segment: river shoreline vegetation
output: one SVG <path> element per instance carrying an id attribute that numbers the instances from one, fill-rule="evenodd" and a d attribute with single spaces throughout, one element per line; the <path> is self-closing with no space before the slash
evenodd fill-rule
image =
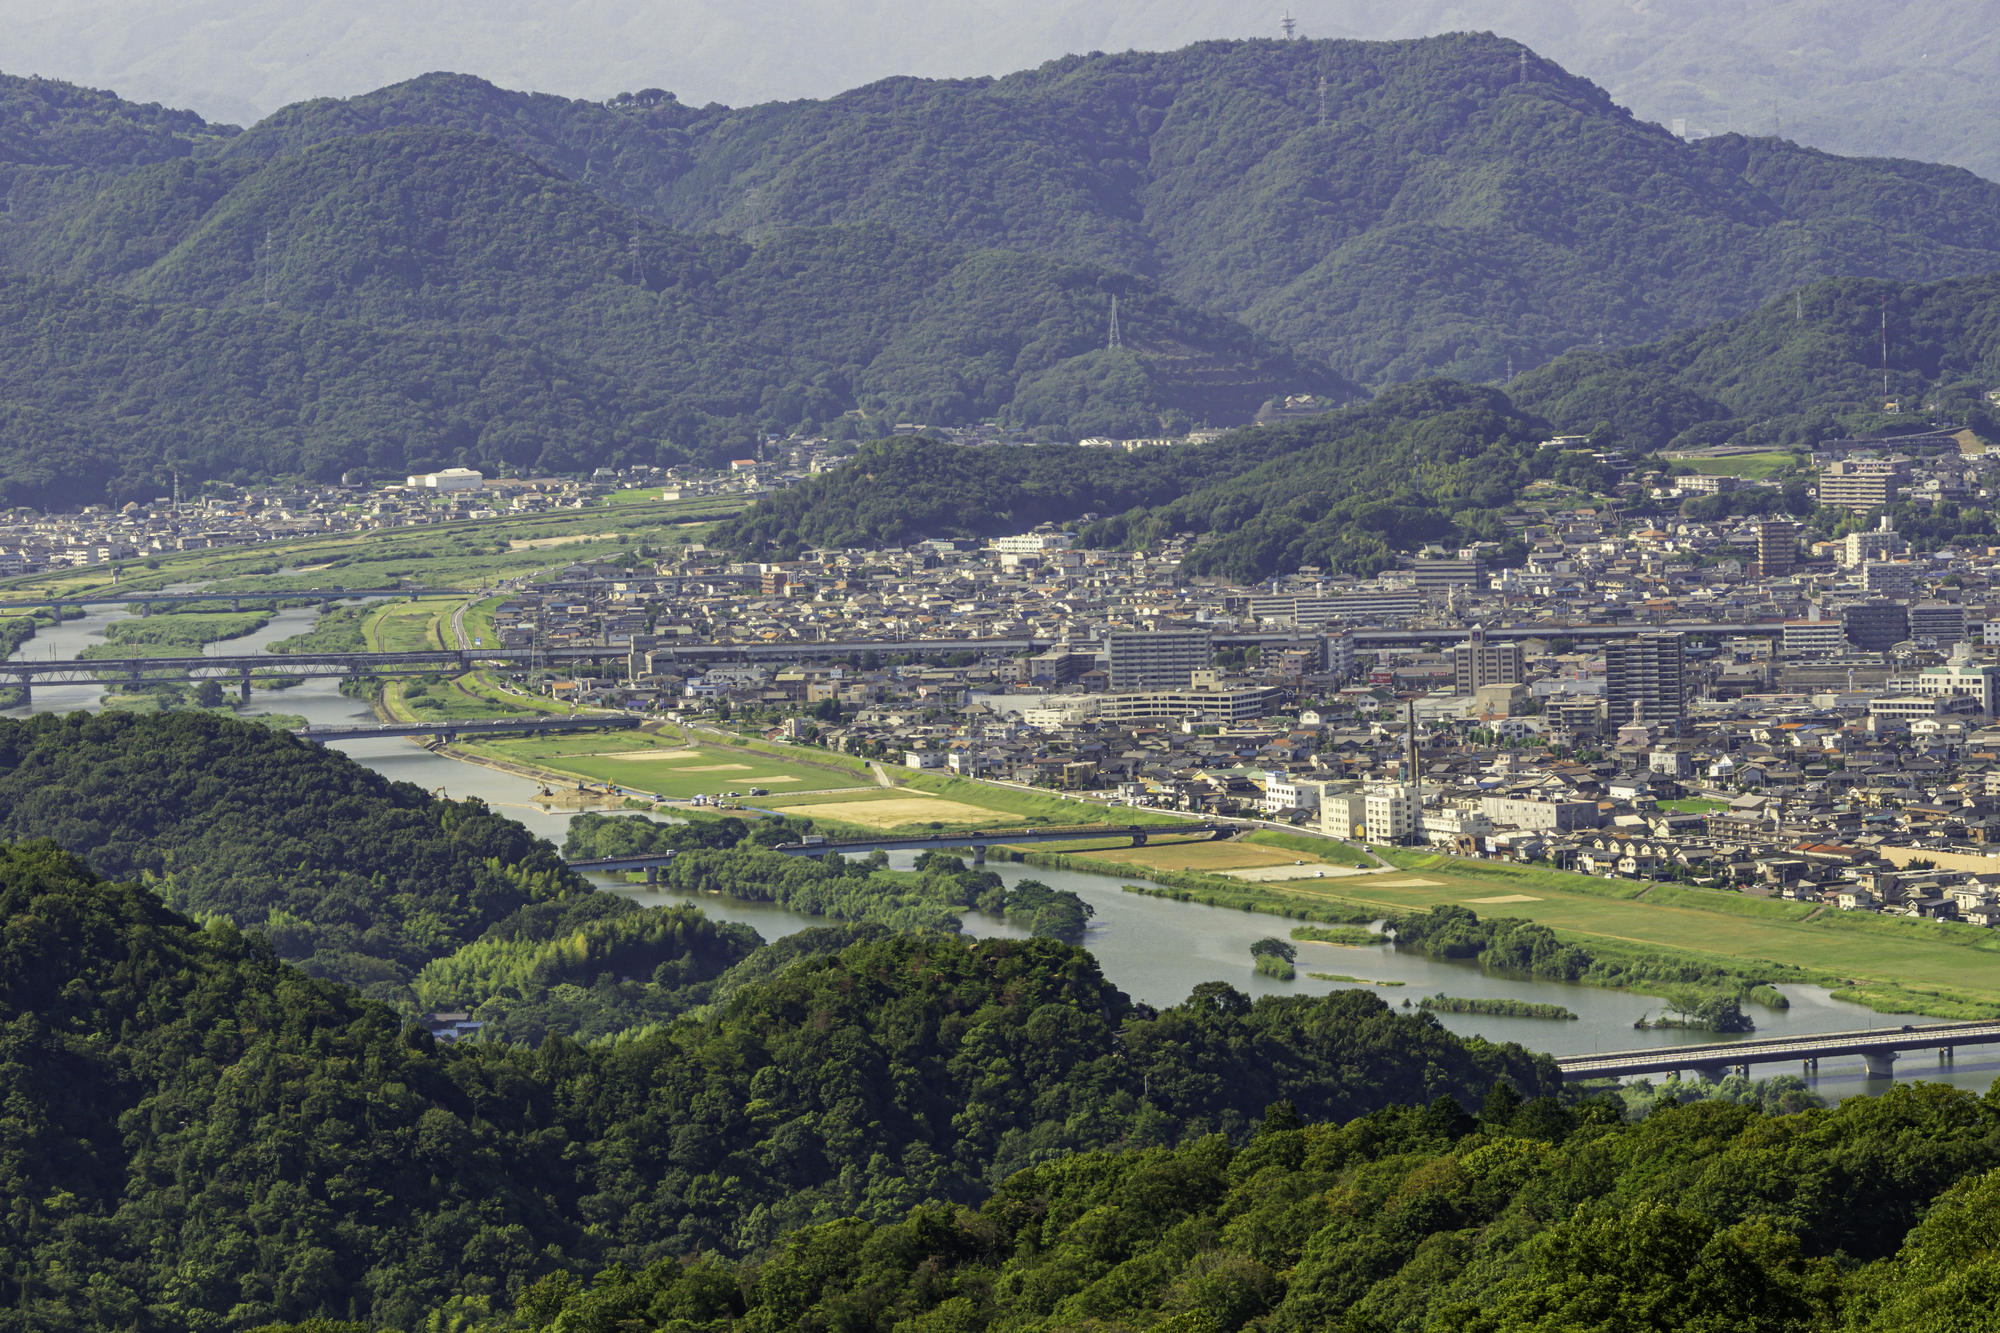
<path id="1" fill-rule="evenodd" d="M 1283 982 L 1295 979 L 1296 946 L 1287 941 L 1273 937 L 1266 937 L 1251 944 L 1249 951 L 1252 957 L 1255 972 Z"/>
<path id="2" fill-rule="evenodd" d="M 1530 1002 L 1501 998 L 1469 998 L 1441 994 L 1419 998 L 1417 1007 L 1438 1012 L 1459 1013 L 1558 1020 L 1577 1020 L 1580 1015 L 1560 1005 Z"/>

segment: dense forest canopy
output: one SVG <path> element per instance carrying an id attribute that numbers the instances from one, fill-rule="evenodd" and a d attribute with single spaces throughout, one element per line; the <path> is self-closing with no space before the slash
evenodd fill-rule
<path id="1" fill-rule="evenodd" d="M 1289 1101 L 1312 1120 L 1347 1120 L 1391 1104 L 1448 1095 L 1473 1104 L 1498 1080 L 1536 1096 L 1559 1086 L 1547 1057 L 1451 1036 L 1428 1015 L 1398 1016 L 1369 994 L 1252 1000 L 1217 982 L 1160 1014 L 1132 1007 L 1083 952 L 1057 942 L 891 937 L 851 944 L 836 957 L 809 956 L 667 1029 L 587 1048 L 556 1038 L 535 1049 L 483 1043 L 441 1050 L 382 1006 L 281 964 L 261 936 L 188 922 L 143 887 L 104 885 L 70 854 L 44 843 L 0 849 L 0 1056 L 10 1097 L 0 1176 L 17 1207 L 0 1216 L 0 1308 L 21 1329 L 246 1329 L 271 1320 L 329 1316 L 406 1329 L 455 1295 L 506 1305 L 550 1272 L 765 1250 L 791 1229 L 853 1217 L 895 1224 L 913 1207 L 978 1203 L 1020 1168 L 1078 1151 L 1247 1137 L 1273 1102 Z"/>
<path id="2" fill-rule="evenodd" d="M 2000 187 L 1961 170 L 1905 161 L 1838 158 L 1781 140 L 1727 135 L 1689 144 L 1634 118 L 1603 91 L 1512 41 L 1481 33 L 1409 41 L 1215 41 L 1171 51 L 1070 56 L 1001 79 L 888 79 L 826 99 L 695 109 L 665 96 L 607 106 L 507 91 L 468 75 L 430 75 L 359 97 L 289 106 L 221 149 L 228 156 L 274 158 L 328 140 L 414 124 L 476 128 L 676 227 L 717 227 L 755 239 L 789 226 L 873 224 L 960 244 L 1057 256 L 1156 279 L 1167 294 L 1223 313 L 1369 384 L 1439 373 L 1486 381 L 1592 341 L 1628 344 L 1724 318 L 1822 276 L 1925 280 L 1989 270 L 2000 250 Z"/>
<path id="3" fill-rule="evenodd" d="M 1306 565 L 1371 574 L 1390 563 L 1393 551 L 1429 541 L 1500 538 L 1498 512 L 1535 478 L 1579 471 L 1603 481 L 1588 456 L 1535 448 L 1548 432 L 1496 390 L 1429 379 L 1386 391 L 1367 404 L 1284 424 L 1238 430 L 1210 443 L 1127 452 L 1057 445 L 1008 450 L 971 450 L 903 438 L 865 447 L 853 465 L 768 497 L 716 529 L 715 541 L 747 555 L 804 548 L 902 544 L 923 536 L 990 536 L 1099 515 L 1079 531 L 1092 546 L 1146 545 L 1183 532 L 1212 538 L 1189 559 L 1190 570 L 1252 581 Z"/>
<path id="4" fill-rule="evenodd" d="M 1212 1138 L 1173 1148 L 1074 1157 L 1021 1171 L 976 1210 L 921 1209 L 890 1225 L 838 1222 L 793 1233 L 765 1263 L 749 1268 L 661 1263 L 639 1273 L 608 1271 L 589 1284 L 548 1278 L 520 1302 L 531 1328 L 897 1329 L 939 1333 L 1094 1328 L 1447 1333 L 1538 1333 L 1591 1329 L 1635 1333 L 1973 1330 L 1991 1328 L 1991 1287 L 2000 1268 L 2000 1196 L 1994 1100 L 1935 1085 L 1777 1119 L 1721 1102 L 1666 1108 L 1631 1126 L 1603 1102 L 1568 1108 L 1498 1093 L 1473 1117 L 1450 1099 L 1385 1111 L 1341 1125 L 1305 1126 L 1279 1106 L 1247 1147 Z"/>

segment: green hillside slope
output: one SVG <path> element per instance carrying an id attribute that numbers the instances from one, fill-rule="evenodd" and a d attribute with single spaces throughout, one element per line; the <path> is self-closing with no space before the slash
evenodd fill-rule
<path id="1" fill-rule="evenodd" d="M 229 475 L 249 464 L 325 478 L 359 463 L 394 471 L 444 464 L 571 470 L 587 465 L 740 456 L 755 432 L 821 423 L 859 405 L 905 420 L 949 425 L 989 418 L 1066 433 L 1146 434 L 1174 421 L 1244 421 L 1273 394 L 1357 392 L 1323 365 L 1291 355 L 1232 321 L 1187 307 L 1142 280 L 1010 251 L 977 251 L 870 227 L 787 229 L 754 246 L 728 235 L 680 233 L 645 219 L 482 135 L 418 128 L 334 141 L 270 163 L 171 160 L 106 179 L 65 217 L 8 232 L 11 262 L 94 288 L 11 283 L 16 316 L 0 329 L 24 354 L 0 375 L 0 401 L 15 408 L 0 437 L 10 458 L 0 479 L 20 500 L 106 498 L 63 490 L 113 479 L 118 496 L 141 493 L 171 460 L 193 475 Z M 74 451 L 102 447 L 116 467 L 69 467 Z M 1123 349 L 1106 350 L 1112 299 L 1119 300 Z M 272 382 L 246 386 L 229 371 L 254 366 Z M 301 350 L 273 357 L 266 345 L 290 340 Z"/>
<path id="2" fill-rule="evenodd" d="M 1733 442 L 1797 447 L 1862 429 L 1919 429 L 1935 410 L 2000 436 L 1989 415 L 1984 393 L 2000 381 L 2000 276 L 1926 284 L 1901 284 L 1860 280 L 1821 282 L 1731 321 L 1635 348 L 1573 352 L 1521 377 L 1507 387 L 1514 401 L 1566 431 L 1587 431 L 1608 422 L 1626 444 L 1642 449 Z M 1887 396 L 1903 408 L 1896 417 L 1884 416 L 1883 337 L 1887 338 Z"/>
<path id="3" fill-rule="evenodd" d="M 763 1249 L 792 1227 L 850 1215 L 895 1222 L 913 1205 L 979 1201 L 1016 1168 L 1071 1150 L 1171 1142 L 1216 1131 L 1240 1140 L 1274 1100 L 1288 1099 L 1314 1119 L 1341 1119 L 1439 1092 L 1474 1100 L 1498 1078 L 1535 1094 L 1559 1083 L 1547 1058 L 1448 1034 L 1429 1016 L 1399 1017 L 1368 994 L 1251 1001 L 1219 983 L 1153 1018 L 1134 1013 L 1085 953 L 1054 942 L 897 938 L 856 945 L 737 991 L 722 1011 L 617 1045 L 438 1048 L 383 1007 L 279 965 L 259 938 L 188 923 L 141 888 L 98 884 L 77 861 L 43 844 L 0 849 L 0 1052 L 10 1107 L 0 1163 L 9 1198 L 35 1202 L 0 1217 L 0 1300 L 24 1329 L 248 1330 L 274 1319 L 343 1318 L 383 1328 L 420 1328 L 427 1308 L 460 1294 L 503 1306 L 549 1272 Z"/>
<path id="4" fill-rule="evenodd" d="M 921 236 L 1063 256 L 1154 277 L 1175 297 L 1229 314 L 1368 383 L 1438 373 L 1488 380 L 1598 339 L 1622 345 L 1732 316 L 1775 294 L 1825 275 L 1925 280 L 1984 271 L 2000 256 L 2000 187 L 1958 170 L 1908 162 L 1838 159 L 1783 141 L 1726 136 L 1691 145 L 1632 117 L 1598 88 L 1490 34 L 1401 42 L 1208 42 L 1173 52 L 1071 57 L 998 80 L 888 80 L 825 100 L 694 111 L 663 99 L 616 108 L 563 106 L 456 76 L 430 76 L 353 100 L 293 107 L 226 146 L 229 155 L 276 155 L 360 129 L 413 122 L 501 127 L 510 144 L 560 166 L 586 160 L 594 185 L 682 227 L 718 226 L 754 238 L 784 226 L 876 223 Z"/>
<path id="5" fill-rule="evenodd" d="M 1368 404 L 1278 426 L 1236 430 L 1209 444 L 1125 452 L 1055 445 L 1023 450 L 970 450 L 909 439 L 869 445 L 852 465 L 763 499 L 717 528 L 714 540 L 747 555 L 806 547 L 903 544 L 920 536 L 999 535 L 1047 522 L 1074 523 L 1093 513 L 1101 519 L 1081 532 L 1092 546 L 1144 545 L 1188 531 L 1212 538 L 1190 557 L 1190 569 L 1250 581 L 1307 564 L 1369 574 L 1389 564 L 1391 551 L 1427 541 L 1501 538 L 1497 512 L 1534 478 L 1577 465 L 1576 456 L 1533 449 L 1548 433 L 1495 390 L 1430 379 L 1388 390 Z"/>

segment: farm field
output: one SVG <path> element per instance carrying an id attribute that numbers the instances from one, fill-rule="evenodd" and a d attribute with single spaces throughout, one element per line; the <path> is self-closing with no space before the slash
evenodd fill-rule
<path id="1" fill-rule="evenodd" d="M 1226 873 L 1233 870 L 1293 865 L 1297 861 L 1307 859 L 1307 865 L 1299 869 L 1302 876 L 1310 876 L 1312 868 L 1326 863 L 1303 853 L 1285 849 L 1260 846 L 1240 840 L 1220 841 L 1152 842 L 1142 847 L 1121 846 L 1079 853 L 1080 857 L 1164 871 L 1190 871 L 1210 873 Z"/>
<path id="2" fill-rule="evenodd" d="M 1004 813 L 934 797 L 901 795 L 885 792 L 882 797 L 822 802 L 792 802 L 780 807 L 789 815 L 845 824 L 876 831 L 920 827 L 930 832 L 933 824 L 945 827 L 972 827 L 1014 824 L 1016 820 Z"/>

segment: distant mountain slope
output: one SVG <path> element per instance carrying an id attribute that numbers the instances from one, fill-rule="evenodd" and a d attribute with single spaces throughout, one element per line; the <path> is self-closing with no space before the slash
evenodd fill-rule
<path id="1" fill-rule="evenodd" d="M 1507 387 L 1514 402 L 1565 430 L 1586 431 L 1607 422 L 1626 443 L 1643 449 L 1734 441 L 1798 446 L 1858 429 L 1916 429 L 1935 412 L 1977 425 L 2000 438 L 2000 422 L 1993 421 L 1983 395 L 2000 384 L 2000 275 L 1930 284 L 1899 284 L 1860 280 L 1825 281 L 1736 319 L 1641 347 L 1573 352 L 1521 377 Z M 1882 336 L 1887 327 L 1888 396 L 1901 409 L 1894 417 L 1883 414 Z"/>
<path id="2" fill-rule="evenodd" d="M 694 111 L 661 96 L 608 109 L 507 92 L 461 76 L 430 76 L 346 102 L 321 101 L 290 108 L 218 150 L 229 156 L 278 155 L 316 141 L 403 123 L 476 126 L 680 227 L 719 226 L 754 239 L 786 226 L 875 224 L 941 240 L 1059 256 L 1155 277 L 1170 295 L 1230 315 L 1367 383 L 1438 373 L 1489 380 L 1587 343 L 1629 344 L 1738 314 L 1758 301 L 1826 275 L 1928 280 L 2000 267 L 2000 187 L 1961 171 L 1916 163 L 1842 160 L 1777 140 L 1727 137 L 1690 145 L 1635 119 L 1598 87 L 1490 34 L 1403 42 L 1210 42 L 1171 52 L 1071 57 L 998 80 L 887 80 L 825 100 Z"/>
<path id="3" fill-rule="evenodd" d="M 146 494 L 169 458 L 197 477 L 257 468 L 327 477 L 358 464 L 394 470 L 451 463 L 546 468 L 741 455 L 756 432 L 825 422 L 861 404 L 898 419 L 951 424 L 999 416 L 1026 427 L 1132 436 L 1158 432 L 1163 420 L 1243 422 L 1271 396 L 1304 391 L 1351 398 L 1354 385 L 1223 318 L 1185 307 L 1142 279 L 1011 251 L 978 251 L 871 227 L 783 229 L 754 246 L 721 233 L 682 233 L 642 217 L 481 134 L 421 128 L 340 138 L 268 162 L 172 160 L 95 178 L 64 206 L 0 230 L 0 260 L 61 283 L 11 283 L 0 300 L 16 317 L 0 331 L 23 355 L 0 375 L 0 400 L 14 409 L 0 433 L 0 479 L 18 499 L 78 497 L 107 478 Z M 1120 301 L 1121 348 L 1107 349 L 1112 300 Z M 236 373 L 271 358 L 265 381 Z M 118 464 L 76 468 L 79 453 Z"/>
<path id="4" fill-rule="evenodd" d="M 1740 0 L 1294 0 L 1286 7 L 1247 7 L 1232 0 L 1015 0 L 796 0 L 779 11 L 716 0 L 437 0 L 423 7 L 368 0 L 69 0 L 0 0 L 8 67 L 93 83 L 246 124 L 301 98 L 354 95 L 437 69 L 475 70 L 498 83 L 602 101 L 624 90 L 669 87 L 691 104 L 822 98 L 886 76 L 989 77 L 1084 51 L 1167 50 L 1213 38 L 1276 37 L 1286 8 L 1306 38 L 1404 39 L 1457 31 L 1491 31 L 1519 41 L 1601 86 L 1647 121 L 1682 117 L 1712 132 L 1768 133 L 1775 112 L 1789 136 L 1832 153 L 1899 156 L 1951 163 L 2000 180 L 2000 93 L 1991 77 L 2000 48 L 1993 0 L 1886 4 L 1855 0 L 1746 4 Z"/>

